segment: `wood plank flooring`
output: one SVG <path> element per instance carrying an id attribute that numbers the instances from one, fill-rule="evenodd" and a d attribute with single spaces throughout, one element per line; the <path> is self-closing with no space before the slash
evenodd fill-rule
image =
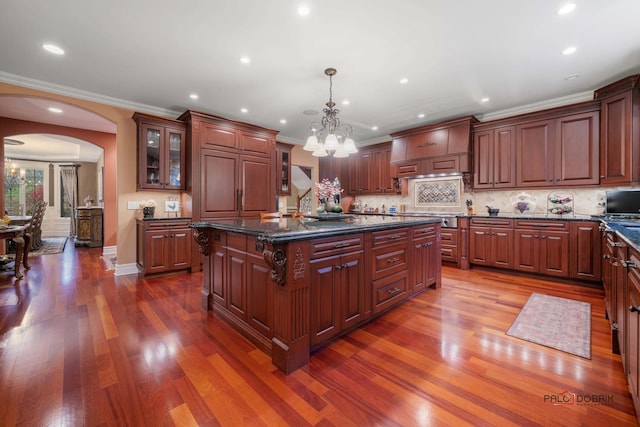
<path id="1" fill-rule="evenodd" d="M 444 267 L 442 289 L 427 291 L 371 323 L 315 352 L 308 366 L 287 376 L 277 370 L 266 356 L 211 313 L 200 309 L 201 273 L 145 280 L 132 276 L 114 277 L 113 272 L 104 270 L 99 248 L 75 248 L 70 241 L 63 253 L 33 258 L 24 279 L 16 283 L 9 273 L 0 273 L 0 424 L 4 426 L 204 426 L 230 425 L 359 426 L 533 426 L 537 425 L 634 426 L 638 424 L 618 357 L 610 353 L 610 335 L 604 315 L 602 290 L 477 269 L 465 271 Z M 507 330 L 533 291 L 592 303 L 592 360 L 585 359 L 505 335 Z M 605 402 L 554 405 L 548 399 L 566 391 L 579 397 L 596 396 Z"/>

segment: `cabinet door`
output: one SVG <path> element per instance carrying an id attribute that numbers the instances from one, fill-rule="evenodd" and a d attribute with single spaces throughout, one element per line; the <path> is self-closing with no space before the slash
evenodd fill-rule
<path id="1" fill-rule="evenodd" d="M 259 216 L 259 212 L 271 212 L 275 211 L 275 192 L 273 186 L 271 160 L 266 158 L 240 156 L 240 187 L 241 191 L 240 196 L 241 201 L 240 210 L 240 216 Z"/>
<path id="2" fill-rule="evenodd" d="M 539 272 L 543 274 L 564 277 L 569 277 L 569 233 L 565 232 L 541 231 L 539 235 L 540 247 L 540 267 Z"/>
<path id="3" fill-rule="evenodd" d="M 487 227 L 470 227 L 469 248 L 469 257 L 471 263 L 483 265 L 491 265 L 491 229 Z"/>
<path id="4" fill-rule="evenodd" d="M 227 289 L 226 285 L 227 277 L 227 250 L 222 244 L 215 242 L 212 245 L 212 249 L 209 258 L 208 267 L 210 271 L 204 277 L 210 277 L 211 281 L 209 284 L 209 292 L 212 296 L 215 302 L 221 306 L 226 307 L 227 295 Z"/>
<path id="5" fill-rule="evenodd" d="M 340 279 L 339 270 L 335 268 L 341 264 L 340 256 L 334 256 L 310 261 L 311 277 L 311 332 L 310 343 L 312 346 L 326 341 L 340 332 L 341 319 L 341 315 L 339 303 L 342 296 L 340 286 Z"/>
<path id="6" fill-rule="evenodd" d="M 494 228 L 491 229 L 491 245 L 492 265 L 499 267 L 513 269 L 513 230 Z"/>
<path id="7" fill-rule="evenodd" d="M 489 188 L 493 188 L 494 183 L 493 164 L 493 129 L 474 133 L 474 188 L 478 189 Z"/>
<path id="8" fill-rule="evenodd" d="M 371 194 L 371 185 L 372 177 L 371 173 L 373 162 L 373 157 L 371 151 L 361 151 L 361 152 L 350 157 L 349 158 L 349 186 L 350 194 Z"/>
<path id="9" fill-rule="evenodd" d="M 163 151 L 164 147 L 165 128 L 161 126 L 152 124 L 143 123 L 140 125 L 138 146 L 139 158 L 139 175 L 138 180 L 139 188 L 150 189 L 161 189 L 163 177 L 165 173 L 162 160 L 164 159 Z"/>
<path id="10" fill-rule="evenodd" d="M 227 248 L 227 282 L 228 290 L 227 307 L 229 311 L 239 318 L 244 320 L 246 317 L 246 264 L 247 256 L 246 252 L 236 250 L 231 248 Z"/>
<path id="11" fill-rule="evenodd" d="M 291 195 L 291 146 L 287 144 L 277 143 L 276 148 L 276 193 L 281 196 L 287 196 Z"/>
<path id="12" fill-rule="evenodd" d="M 381 194 L 394 192 L 394 186 L 392 185 L 390 161 L 391 155 L 391 147 L 388 148 L 375 150 L 373 153 L 373 160 L 371 192 Z"/>
<path id="13" fill-rule="evenodd" d="M 591 222 L 570 222 L 570 274 L 572 278 L 589 280 L 594 281 L 600 281 L 601 277 L 601 268 L 603 264 L 610 264 L 609 259 L 603 260 L 601 256 L 602 243 L 602 239 L 599 228 L 599 223 Z"/>
<path id="14" fill-rule="evenodd" d="M 626 333 L 627 340 L 626 345 L 626 371 L 629 385 L 629 389 L 635 404 L 640 398 L 640 313 L 636 310 L 640 309 L 640 275 L 638 275 L 636 269 L 631 269 L 628 274 L 628 300 L 626 306 L 629 308 L 626 313 L 627 318 Z M 633 306 L 634 311 L 630 311 Z M 638 262 L 637 258 L 634 262 Z"/>
<path id="15" fill-rule="evenodd" d="M 409 285 L 413 285 L 413 293 L 419 292 L 436 283 L 438 266 L 434 261 L 434 253 L 437 247 L 435 234 L 427 238 L 419 240 L 413 242 L 414 249 L 411 270 L 414 274 L 413 279 Z"/>
<path id="16" fill-rule="evenodd" d="M 514 232 L 514 269 L 527 272 L 539 272 L 539 240 L 538 231 L 534 230 L 515 229 Z"/>
<path id="17" fill-rule="evenodd" d="M 157 273 L 169 270 L 169 242 L 168 231 L 147 231 L 145 234 L 145 273 Z"/>
<path id="18" fill-rule="evenodd" d="M 191 230 L 187 228 L 183 229 L 175 229 L 170 231 L 169 243 L 171 251 L 169 258 L 171 262 L 170 268 L 174 269 L 190 268 L 191 263 L 191 251 L 192 245 Z"/>
<path id="19" fill-rule="evenodd" d="M 599 183 L 599 114 L 594 112 L 558 118 L 555 124 L 556 140 L 555 184 L 560 185 L 593 185 Z"/>
<path id="20" fill-rule="evenodd" d="M 602 99 L 601 118 L 600 172 L 602 185 L 630 183 L 632 177 L 631 169 L 632 165 L 631 151 L 632 141 L 632 92 L 627 92 Z"/>
<path id="21" fill-rule="evenodd" d="M 201 151 L 201 192 L 200 196 L 201 206 L 200 219 L 206 219 L 220 217 L 231 217 L 236 216 L 240 206 L 240 187 L 238 181 L 238 155 L 236 154 L 222 151 L 203 149 Z M 264 192 L 264 183 L 261 186 Z"/>
<path id="22" fill-rule="evenodd" d="M 493 174 L 493 186 L 496 188 L 508 188 L 515 187 L 516 183 L 516 145 L 515 141 L 516 135 L 516 128 L 512 126 L 495 129 L 493 133 L 493 166 L 492 170 Z"/>
<path id="23" fill-rule="evenodd" d="M 348 329 L 363 321 L 368 312 L 366 303 L 369 299 L 365 295 L 367 291 L 372 287 L 365 282 L 364 257 L 364 252 L 360 252 L 349 254 L 342 256 L 340 265 L 341 277 L 342 295 L 340 307 L 341 313 L 341 324 L 342 330 Z"/>
<path id="24" fill-rule="evenodd" d="M 626 374 L 629 370 L 628 349 L 631 347 L 630 338 L 631 334 L 628 330 L 630 321 L 629 317 L 631 314 L 628 309 L 631 302 L 629 298 L 631 294 L 630 290 L 632 286 L 630 276 L 621 261 L 628 259 L 628 254 L 629 248 L 621 242 L 617 241 L 616 244 L 621 245 L 615 247 L 615 254 L 614 261 L 612 265 L 613 269 L 614 278 L 613 282 L 616 289 L 615 291 L 616 299 L 615 303 L 618 341 L 623 368 Z M 637 286 L 638 279 L 636 275 L 634 280 L 636 283 L 635 292 L 639 289 Z M 632 270 L 634 277 L 637 270 Z M 636 298 L 635 302 L 639 302 Z"/>
<path id="25" fill-rule="evenodd" d="M 554 175 L 553 163 L 554 157 L 554 145 L 551 138 L 554 136 L 552 119 L 524 124 L 517 126 L 517 186 L 526 187 L 541 187 L 553 185 Z"/>
<path id="26" fill-rule="evenodd" d="M 173 128 L 165 128 L 164 149 L 163 148 L 164 155 L 163 164 L 164 168 L 163 179 L 163 189 L 184 189 L 183 175 L 185 170 L 185 130 Z"/>
<path id="27" fill-rule="evenodd" d="M 271 329 L 273 324 L 272 313 L 272 291 L 271 270 L 267 265 L 262 256 L 258 256 L 249 254 L 247 258 L 247 292 L 248 298 L 247 305 L 247 320 L 249 324 L 267 338 L 271 338 L 273 334 Z"/>

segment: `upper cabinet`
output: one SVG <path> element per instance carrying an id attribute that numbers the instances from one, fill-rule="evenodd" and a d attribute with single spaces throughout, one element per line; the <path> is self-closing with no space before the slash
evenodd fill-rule
<path id="1" fill-rule="evenodd" d="M 638 158 L 640 154 L 640 75 L 633 75 L 595 91 L 595 98 L 601 102 L 601 126 L 600 133 L 601 137 L 600 160 L 600 181 L 602 185 L 613 185 L 636 184 L 640 182 L 640 162 Z"/>
<path id="2" fill-rule="evenodd" d="M 474 117 L 470 116 L 446 122 L 402 131 L 391 134 L 392 144 L 390 155 L 392 176 L 398 178 L 430 174 L 470 172 L 471 150 L 471 125 L 478 121 Z"/>
<path id="3" fill-rule="evenodd" d="M 476 124 L 473 131 L 474 149 L 474 189 L 533 188 L 567 186 L 590 186 L 599 184 L 599 118 L 600 102 L 591 101 L 493 121 Z"/>
<path id="4" fill-rule="evenodd" d="M 185 190 L 184 178 L 185 170 L 185 124 L 179 121 L 156 117 L 136 112 L 132 117 L 137 125 L 137 146 L 138 164 L 137 189 L 160 190 Z"/>
<path id="5" fill-rule="evenodd" d="M 287 196 L 291 195 L 291 154 L 293 146 L 288 144 L 277 142 L 276 145 L 276 193 L 280 196 Z"/>

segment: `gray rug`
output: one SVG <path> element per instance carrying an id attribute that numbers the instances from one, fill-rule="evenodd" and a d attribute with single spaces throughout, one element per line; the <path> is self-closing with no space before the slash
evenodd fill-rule
<path id="1" fill-rule="evenodd" d="M 512 336 L 589 359 L 591 358 L 591 304 L 584 302 L 541 294 L 533 293 L 506 334 Z"/>
<path id="2" fill-rule="evenodd" d="M 68 239 L 67 237 L 49 237 L 47 238 L 43 238 L 41 247 L 37 250 L 31 250 L 29 253 L 29 257 L 33 257 L 42 255 L 46 255 L 60 253 L 64 251 L 65 246 Z"/>

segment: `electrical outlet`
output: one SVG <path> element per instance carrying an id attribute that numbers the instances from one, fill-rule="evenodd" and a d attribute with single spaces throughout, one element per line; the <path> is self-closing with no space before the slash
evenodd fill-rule
<path id="1" fill-rule="evenodd" d="M 128 201 L 127 204 L 127 208 L 130 210 L 135 210 L 140 209 L 140 202 L 138 201 Z"/>

